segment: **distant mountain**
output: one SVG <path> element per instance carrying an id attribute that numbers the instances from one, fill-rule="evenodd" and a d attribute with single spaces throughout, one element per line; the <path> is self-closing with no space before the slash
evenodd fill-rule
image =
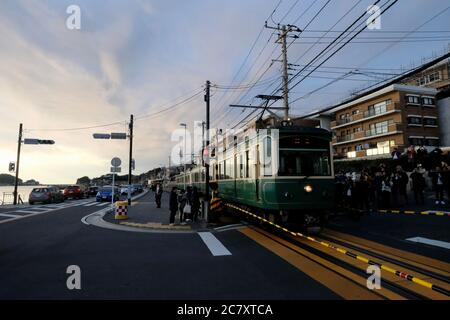
<path id="1" fill-rule="evenodd" d="M 8 174 L 0 174 L 0 185 L 14 185 L 15 181 L 15 176 Z M 23 182 L 20 178 L 18 181 L 19 186 L 20 185 L 24 183 Z"/>

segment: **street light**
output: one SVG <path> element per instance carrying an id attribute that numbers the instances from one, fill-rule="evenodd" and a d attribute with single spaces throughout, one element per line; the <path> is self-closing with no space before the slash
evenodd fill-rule
<path id="1" fill-rule="evenodd" d="M 184 144 L 184 176 L 184 190 L 186 190 L 186 158 L 185 160 L 186 152 L 186 144 L 187 128 L 187 124 L 185 123 L 180 123 L 180 126 L 184 127 L 185 131 Z"/>

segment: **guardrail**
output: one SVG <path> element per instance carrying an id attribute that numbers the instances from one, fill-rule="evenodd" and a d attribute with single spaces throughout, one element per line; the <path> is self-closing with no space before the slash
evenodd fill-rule
<path id="1" fill-rule="evenodd" d="M 2 198 L 0 202 L 0 205 L 13 204 L 14 200 L 14 193 L 4 192 L 2 194 Z"/>

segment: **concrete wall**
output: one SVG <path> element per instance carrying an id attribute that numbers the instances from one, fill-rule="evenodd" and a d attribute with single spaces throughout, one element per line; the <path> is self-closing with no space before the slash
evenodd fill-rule
<path id="1" fill-rule="evenodd" d="M 441 146 L 450 146 L 450 97 L 446 97 L 448 98 L 441 99 L 437 101 L 438 110 L 439 114 L 439 125 L 441 134 L 440 139 L 441 137 Z"/>

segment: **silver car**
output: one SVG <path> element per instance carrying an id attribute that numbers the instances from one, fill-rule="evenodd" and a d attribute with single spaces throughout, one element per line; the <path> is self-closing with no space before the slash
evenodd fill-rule
<path id="1" fill-rule="evenodd" d="M 34 188 L 31 192 L 29 196 L 29 204 L 32 205 L 38 202 L 47 203 L 60 202 L 64 202 L 64 196 L 57 187 L 39 187 L 38 188 Z"/>

